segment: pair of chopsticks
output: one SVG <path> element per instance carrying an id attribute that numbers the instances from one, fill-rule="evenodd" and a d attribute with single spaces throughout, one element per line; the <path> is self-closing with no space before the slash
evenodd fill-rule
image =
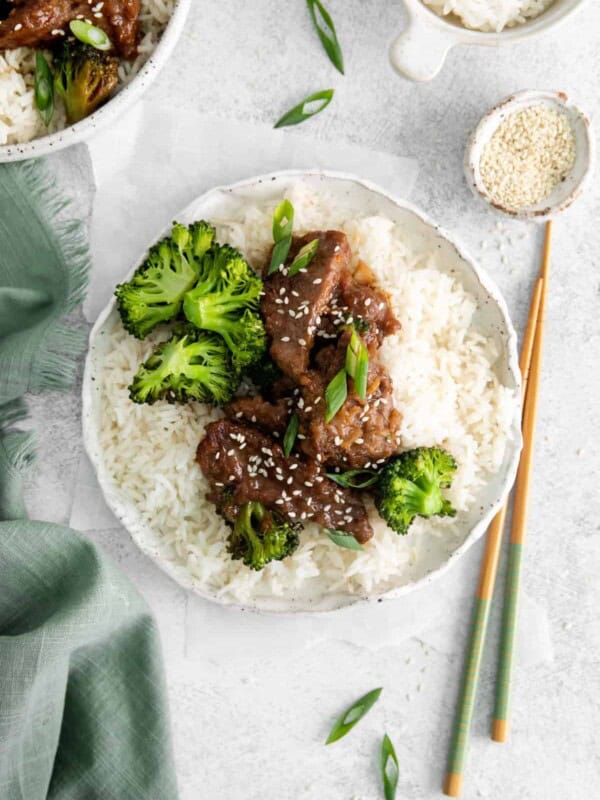
<path id="1" fill-rule="evenodd" d="M 494 713 L 490 738 L 497 742 L 506 742 L 509 730 L 509 703 L 513 669 L 513 658 L 516 633 L 521 575 L 521 563 L 527 523 L 529 490 L 533 456 L 538 393 L 540 383 L 545 314 L 552 231 L 552 221 L 546 223 L 541 271 L 534 288 L 521 352 L 520 365 L 523 380 L 522 387 L 523 413 L 522 420 L 523 448 L 515 484 L 513 512 L 510 540 Z M 451 797 L 458 797 L 461 793 L 470 729 L 473 713 L 483 651 L 488 625 L 508 504 L 508 499 L 490 525 L 480 571 L 473 622 L 451 743 L 444 793 Z"/>

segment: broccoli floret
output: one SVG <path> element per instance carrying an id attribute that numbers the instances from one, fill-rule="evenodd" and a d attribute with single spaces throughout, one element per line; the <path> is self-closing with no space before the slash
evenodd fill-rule
<path id="1" fill-rule="evenodd" d="M 205 221 L 198 221 L 187 227 L 175 222 L 170 236 L 163 239 L 151 248 L 145 261 L 128 282 L 117 286 L 115 292 L 122 321 L 126 329 L 137 338 L 143 339 L 160 323 L 170 321 L 180 312 L 185 292 L 194 285 L 199 275 L 202 258 L 211 245 L 215 235 L 215 229 Z"/>
<path id="2" fill-rule="evenodd" d="M 118 68 L 119 62 L 117 58 L 79 41 L 68 39 L 62 45 L 54 57 L 53 63 L 55 68 L 54 84 L 56 93 L 61 96 L 65 105 L 68 122 L 75 123 L 90 115 L 103 103 L 108 99 L 118 83 Z"/>
<path id="3" fill-rule="evenodd" d="M 262 281 L 253 271 L 238 251 L 226 245 L 212 247 L 203 259 L 201 271 L 197 284 L 184 295 L 183 309 L 186 319 L 198 328 L 218 333 L 225 341 L 231 352 L 233 366 L 238 372 L 259 360 L 266 351 L 266 335 L 264 325 L 258 311 L 260 294 L 262 290 Z"/>
<path id="4" fill-rule="evenodd" d="M 151 404 L 160 399 L 175 402 L 199 401 L 219 405 L 231 399 L 237 387 L 237 383 L 227 347 L 218 336 L 189 329 L 184 332 L 174 335 L 166 342 L 158 346 L 144 364 L 140 366 L 129 389 L 130 397 L 134 402 Z"/>
<path id="5" fill-rule="evenodd" d="M 241 507 L 228 540 L 228 549 L 233 559 L 242 559 L 244 564 L 255 570 L 261 570 L 268 563 L 274 560 L 281 560 L 293 553 L 299 544 L 298 525 L 292 525 L 281 518 L 266 510 L 263 504 L 259 502 L 248 502 Z"/>
<path id="6" fill-rule="evenodd" d="M 457 465 L 451 454 L 440 448 L 419 447 L 401 454 L 388 462 L 381 471 L 376 490 L 376 505 L 380 514 L 390 527 L 399 534 L 406 534 L 415 516 L 455 516 L 456 512 L 448 500 L 444 498 L 441 489 L 450 488 Z"/>

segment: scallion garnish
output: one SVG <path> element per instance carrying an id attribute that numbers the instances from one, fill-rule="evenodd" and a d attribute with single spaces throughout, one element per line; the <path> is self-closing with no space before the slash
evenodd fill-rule
<path id="1" fill-rule="evenodd" d="M 326 387 L 325 394 L 326 405 L 325 422 L 328 423 L 332 420 L 343 405 L 347 397 L 347 387 L 346 370 L 342 368 L 335 376 Z"/>
<path id="2" fill-rule="evenodd" d="M 358 489 L 365 489 L 375 484 L 379 478 L 377 471 L 365 468 L 348 470 L 343 473 L 327 473 L 327 477 L 345 488 Z M 366 476 L 361 478 L 358 476 Z"/>
<path id="3" fill-rule="evenodd" d="M 361 399 L 366 400 L 368 374 L 369 358 L 366 346 L 357 332 L 353 329 L 350 341 L 347 347 L 346 354 L 346 371 L 348 375 L 354 379 L 356 394 Z"/>
<path id="4" fill-rule="evenodd" d="M 274 126 L 276 128 L 299 124 L 324 110 L 330 103 L 334 95 L 334 89 L 328 89 L 316 93 L 308 97 L 296 106 L 285 113 Z"/>
<path id="5" fill-rule="evenodd" d="M 95 48 L 102 51 L 107 51 L 112 49 L 112 43 L 106 32 L 88 22 L 78 19 L 70 21 L 69 26 L 72 33 L 78 40 Z"/>
<path id="6" fill-rule="evenodd" d="M 382 691 L 382 687 L 373 690 L 359 699 L 342 714 L 335 723 L 325 744 L 330 744 L 337 741 L 342 738 L 364 717 L 377 701 Z"/>
<path id="7" fill-rule="evenodd" d="M 285 199 L 276 207 L 273 217 L 273 234 L 274 246 L 268 273 L 269 275 L 277 271 L 285 262 L 291 245 L 292 237 L 294 214 L 294 210 L 293 206 L 289 200 Z"/>
<path id="8" fill-rule="evenodd" d="M 297 436 L 299 425 L 299 420 L 298 416 L 295 412 L 290 419 L 283 440 L 283 447 L 286 457 L 290 455 Z"/>
<path id="9" fill-rule="evenodd" d="M 314 239 L 301 248 L 293 260 L 287 272 L 288 277 L 292 277 L 302 270 L 307 268 L 310 263 L 314 258 L 318 250 L 319 244 L 319 239 Z"/>
<path id="10" fill-rule="evenodd" d="M 35 64 L 35 78 L 34 95 L 36 107 L 46 127 L 50 124 L 54 111 L 54 84 L 51 69 L 46 59 L 42 53 L 37 50 Z"/>
<path id="11" fill-rule="evenodd" d="M 397 787 L 399 776 L 399 767 L 397 758 L 394 747 L 387 734 L 385 734 L 382 741 L 380 762 L 382 778 L 384 790 L 385 800 L 395 800 Z"/>
<path id="12" fill-rule="evenodd" d="M 363 550 L 362 546 L 353 535 L 338 530 L 330 529 L 325 529 L 327 536 L 338 546 L 346 549 L 355 550 Z"/>
<path id="13" fill-rule="evenodd" d="M 319 0 L 307 0 L 308 9 L 314 25 L 323 46 L 329 58 L 340 73 L 344 74 L 344 66 L 342 53 L 332 18 Z"/>

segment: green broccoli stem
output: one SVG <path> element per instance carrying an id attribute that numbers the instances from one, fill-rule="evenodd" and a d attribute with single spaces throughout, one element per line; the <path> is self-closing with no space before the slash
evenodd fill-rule
<path id="1" fill-rule="evenodd" d="M 244 303 L 239 296 L 233 297 L 215 294 L 190 300 L 187 296 L 184 300 L 184 312 L 188 320 L 198 328 L 215 332 L 223 336 L 230 346 L 234 346 L 232 337 L 240 324 L 239 312 Z"/>
<path id="2" fill-rule="evenodd" d="M 412 512 L 427 517 L 432 516 L 440 513 L 444 506 L 444 499 L 439 486 L 437 482 L 424 475 L 419 477 L 416 481 L 403 481 L 401 493 L 403 501 Z"/>

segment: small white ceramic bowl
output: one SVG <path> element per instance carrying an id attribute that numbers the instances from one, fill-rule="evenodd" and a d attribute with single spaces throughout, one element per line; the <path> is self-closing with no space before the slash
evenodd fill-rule
<path id="1" fill-rule="evenodd" d="M 475 194 L 484 200 L 499 212 L 521 219 L 544 221 L 570 206 L 583 191 L 592 174 L 595 160 L 595 146 L 590 123 L 588 119 L 581 110 L 571 103 L 565 93 L 558 92 L 525 90 L 506 98 L 485 115 L 469 139 L 465 155 L 465 174 L 467 182 Z M 541 104 L 548 105 L 565 114 L 575 134 L 576 150 L 575 163 L 563 182 L 559 184 L 550 195 L 537 204 L 517 210 L 504 206 L 492 197 L 481 177 L 480 166 L 483 149 L 499 127 L 507 117 L 526 108 Z"/>
<path id="2" fill-rule="evenodd" d="M 400 226 L 406 243 L 417 252 L 430 253 L 434 250 L 443 263 L 443 269 L 462 282 L 476 300 L 476 321 L 485 336 L 496 343 L 499 356 L 495 368 L 500 379 L 512 392 L 515 399 L 503 465 L 477 490 L 472 506 L 461 523 L 460 535 L 451 543 L 434 534 L 423 537 L 418 555 L 406 573 L 368 595 L 312 588 L 306 596 L 298 586 L 293 597 L 254 596 L 244 604 L 243 608 L 276 612 L 313 612 L 330 611 L 364 600 L 398 596 L 414 590 L 446 571 L 484 532 L 508 493 L 515 477 L 521 445 L 520 375 L 516 347 L 516 336 L 505 302 L 496 286 L 477 264 L 467 256 L 452 237 L 411 204 L 394 197 L 375 185 L 354 176 L 320 170 L 282 172 L 248 179 L 232 185 L 217 187 L 201 195 L 174 218 L 186 224 L 198 219 L 219 220 L 232 218 L 243 204 L 262 202 L 277 203 L 290 188 L 300 181 L 316 191 L 326 191 L 335 197 L 338 206 L 348 218 L 381 214 Z M 223 593 L 218 594 L 208 583 L 194 578 L 158 531 L 149 527 L 132 501 L 110 475 L 106 465 L 100 432 L 103 409 L 102 382 L 103 363 L 110 352 L 110 332 L 119 321 L 114 296 L 98 318 L 91 332 L 82 388 L 82 416 L 84 444 L 108 505 L 143 552 L 182 586 L 207 599 L 226 604 L 232 603 Z M 124 279 L 129 279 L 138 262 Z"/>
<path id="3" fill-rule="evenodd" d="M 390 51 L 390 59 L 393 66 L 401 75 L 415 81 L 428 81 L 434 78 L 443 66 L 448 51 L 454 46 L 460 44 L 471 44 L 491 46 L 510 44 L 536 35 L 556 26 L 584 4 L 587 0 L 556 0 L 544 13 L 522 25 L 506 28 L 499 33 L 477 31 L 466 28 L 448 17 L 441 17 L 420 0 L 404 0 L 409 16 L 409 25 L 393 42 Z"/>
<path id="4" fill-rule="evenodd" d="M 119 90 L 117 94 L 90 116 L 75 124 L 46 136 L 40 137 L 26 143 L 0 146 L 0 163 L 16 161 L 39 157 L 65 148 L 90 137 L 98 129 L 116 120 L 118 116 L 135 103 L 155 79 L 175 48 L 183 29 L 192 0 L 176 0 L 172 15 L 156 47 L 136 76 Z"/>

